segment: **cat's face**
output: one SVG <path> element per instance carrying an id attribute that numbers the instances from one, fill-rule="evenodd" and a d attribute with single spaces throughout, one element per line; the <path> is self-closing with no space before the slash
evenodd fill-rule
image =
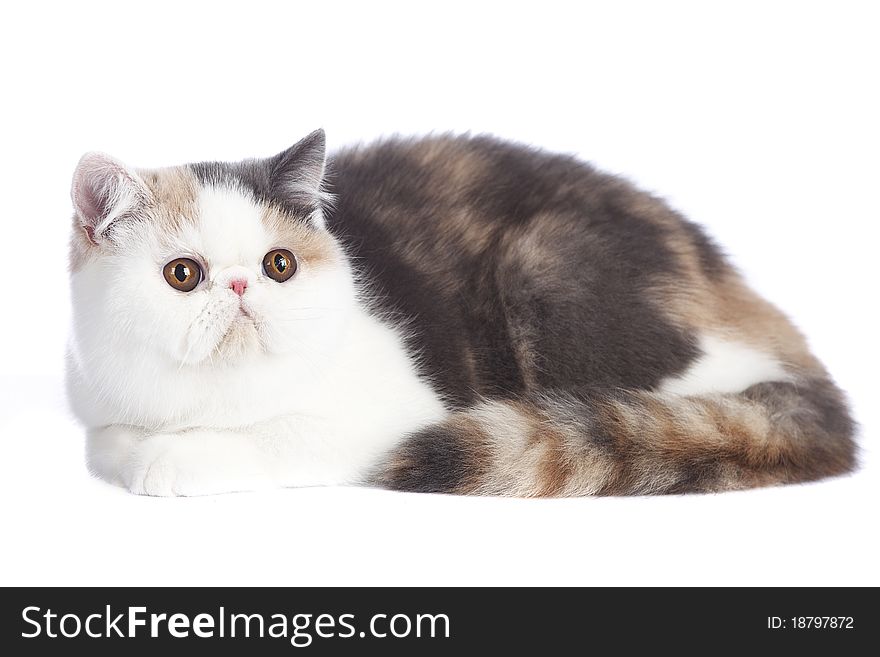
<path id="1" fill-rule="evenodd" d="M 230 165 L 204 164 L 149 171 L 134 171 L 104 155 L 85 155 L 74 176 L 73 197 L 76 212 L 72 243 L 72 263 L 76 339 L 86 358 L 100 358 L 115 350 L 184 367 L 229 367 L 266 355 L 299 354 L 305 363 L 321 356 L 340 329 L 354 296 L 349 267 L 334 238 L 324 229 L 322 215 L 323 134 L 315 133 L 276 158 Z"/>

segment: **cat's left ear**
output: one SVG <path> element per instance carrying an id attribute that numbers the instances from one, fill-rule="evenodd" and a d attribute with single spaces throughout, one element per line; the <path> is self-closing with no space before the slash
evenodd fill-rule
<path id="1" fill-rule="evenodd" d="M 273 191 L 287 201 L 294 205 L 312 207 L 320 214 L 320 209 L 332 201 L 331 196 L 324 188 L 325 158 L 325 132 L 321 129 L 317 129 L 288 149 L 273 158 L 273 165 L 271 177 Z"/>
<path id="2" fill-rule="evenodd" d="M 91 152 L 83 156 L 79 162 L 74 173 L 71 189 L 71 197 L 79 224 L 92 244 L 98 244 L 107 237 L 113 224 L 137 212 L 148 199 L 149 193 L 145 183 L 135 172 L 119 161 L 103 153 Z"/>

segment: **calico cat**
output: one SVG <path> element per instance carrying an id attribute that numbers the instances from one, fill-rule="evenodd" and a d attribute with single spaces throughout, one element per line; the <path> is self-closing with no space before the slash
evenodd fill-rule
<path id="1" fill-rule="evenodd" d="M 232 163 L 208 162 L 155 170 L 134 170 L 103 154 L 85 154 L 74 172 L 71 270 L 74 322 L 69 354 L 68 389 L 73 409 L 87 428 L 87 461 L 93 474 L 143 495 L 195 495 L 278 486 L 362 484 L 407 491 L 520 496 L 632 495 L 720 491 L 819 479 L 848 472 L 855 466 L 854 428 L 843 395 L 785 316 L 750 289 L 704 232 L 653 197 L 576 159 L 484 137 L 452 136 L 386 140 L 368 147 L 348 148 L 325 161 L 325 135 L 319 130 L 273 158 Z"/>

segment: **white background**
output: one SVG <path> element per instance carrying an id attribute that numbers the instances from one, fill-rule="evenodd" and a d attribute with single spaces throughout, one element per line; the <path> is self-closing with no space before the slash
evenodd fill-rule
<path id="1" fill-rule="evenodd" d="M 5 8 L 0 37 L 2 158 L 2 319 L 0 323 L 0 502 L 2 509 L 0 584 L 313 584 L 791 584 L 879 584 L 877 561 L 877 253 L 880 54 L 877 17 L 869 3 L 600 3 L 406 4 L 266 3 L 252 1 L 231 3 L 14 3 Z M 814 485 L 699 497 L 528 501 L 419 496 L 355 489 L 309 489 L 191 499 L 141 499 L 88 478 L 82 462 L 83 434 L 66 410 L 62 385 L 64 343 L 69 313 L 66 266 L 70 175 L 82 151 L 105 150 L 137 167 L 274 154 L 318 126 L 326 128 L 330 148 L 395 132 L 417 134 L 432 130 L 483 131 L 579 155 L 661 194 L 715 235 L 754 284 L 794 318 L 849 395 L 862 428 L 863 468 L 856 476 Z"/>

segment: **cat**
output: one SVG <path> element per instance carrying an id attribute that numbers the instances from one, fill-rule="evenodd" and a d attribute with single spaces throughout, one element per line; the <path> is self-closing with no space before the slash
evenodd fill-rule
<path id="1" fill-rule="evenodd" d="M 850 472 L 856 465 L 854 426 L 844 396 L 786 316 L 751 290 L 704 231 L 662 201 L 577 159 L 479 135 L 394 138 L 325 156 L 325 135 L 319 129 L 275 157 L 231 163 L 210 162 L 138 171 L 104 154 L 88 153 L 77 165 L 72 183 L 73 219 L 70 259 L 73 319 L 66 379 L 71 406 L 87 430 L 87 463 L 92 474 L 142 495 L 186 496 L 287 486 L 360 484 L 404 491 L 509 496 L 641 495 L 723 491 L 814 480 Z"/>

